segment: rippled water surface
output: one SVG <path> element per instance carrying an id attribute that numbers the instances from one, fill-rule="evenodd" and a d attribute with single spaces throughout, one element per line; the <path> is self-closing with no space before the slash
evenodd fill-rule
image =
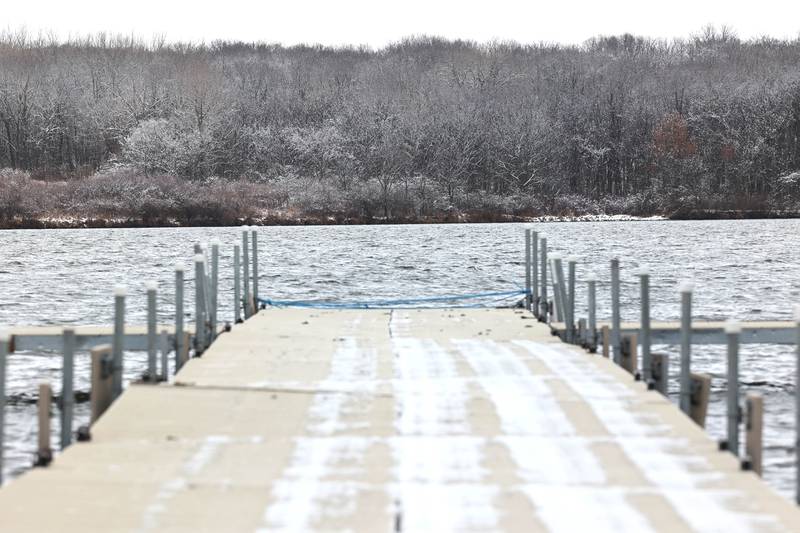
<path id="1" fill-rule="evenodd" d="M 697 282 L 694 303 L 695 319 L 716 320 L 734 317 L 744 320 L 790 319 L 792 303 L 800 301 L 800 220 L 771 220 L 763 221 L 552 223 L 538 226 L 552 250 L 579 256 L 578 277 L 594 272 L 599 278 L 598 301 L 600 320 L 610 317 L 609 261 L 614 255 L 621 259 L 623 320 L 638 318 L 638 288 L 634 268 L 647 265 L 651 272 L 653 320 L 677 319 L 679 311 L 678 281 L 689 278 Z M 261 296 L 289 299 L 326 298 L 348 300 L 442 295 L 518 288 L 523 281 L 523 225 L 512 224 L 477 225 L 343 226 L 327 227 L 271 227 L 259 228 Z M 162 229 L 60 230 L 1 231 L 0 239 L 0 325 L 111 324 L 113 287 L 116 283 L 129 286 L 128 321 L 143 323 L 145 310 L 144 280 L 158 280 L 160 322 L 172 320 L 174 266 L 178 261 L 190 267 L 193 242 L 221 239 L 221 319 L 232 319 L 232 242 L 241 235 L 237 228 Z M 742 347 L 741 373 L 744 391 L 759 391 L 765 395 L 765 478 L 780 491 L 790 496 L 794 477 L 794 353 L 791 347 L 748 345 Z M 14 475 L 29 466 L 35 446 L 34 402 L 38 382 L 50 381 L 58 394 L 61 362 L 57 354 L 13 353 L 8 370 L 9 403 L 6 418 L 6 472 Z M 692 369 L 714 375 L 708 430 L 717 439 L 724 433 L 724 348 L 695 345 Z M 76 389 L 87 391 L 88 356 L 80 353 L 76 362 Z M 126 353 L 128 379 L 143 371 L 143 353 Z M 88 415 L 88 403 L 77 406 L 76 423 L 83 423 Z M 584 284 L 579 285 L 578 310 L 584 315 Z M 193 311 L 192 289 L 188 286 L 185 310 Z"/>

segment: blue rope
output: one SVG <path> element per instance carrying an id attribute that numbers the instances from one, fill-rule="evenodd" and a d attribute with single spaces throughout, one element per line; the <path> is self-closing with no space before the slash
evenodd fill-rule
<path id="1" fill-rule="evenodd" d="M 494 298 L 490 304 L 495 304 L 513 297 L 527 294 L 526 290 L 476 293 L 468 294 L 402 299 L 362 301 L 338 302 L 319 300 L 279 300 L 267 298 L 259 298 L 260 303 L 275 307 L 311 308 L 316 309 L 359 309 L 382 308 L 393 308 L 438 303 L 455 302 L 463 300 L 470 300 Z M 473 308 L 488 307 L 483 302 L 464 305 L 446 305 L 441 307 L 454 308 Z"/>

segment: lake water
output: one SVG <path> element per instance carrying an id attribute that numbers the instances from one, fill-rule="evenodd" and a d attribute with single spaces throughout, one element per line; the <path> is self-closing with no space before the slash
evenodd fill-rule
<path id="1" fill-rule="evenodd" d="M 641 265 L 650 268 L 653 320 L 676 320 L 679 316 L 678 282 L 687 279 L 695 281 L 694 316 L 696 320 L 721 320 L 732 317 L 744 320 L 791 319 L 793 303 L 800 301 L 800 220 L 756 220 L 752 221 L 671 221 L 550 223 L 536 226 L 547 237 L 550 250 L 579 256 L 578 280 L 590 272 L 598 275 L 598 319 L 610 319 L 610 258 L 620 257 L 622 269 L 622 320 L 638 319 L 638 281 L 633 271 Z M 314 299 L 363 300 L 513 290 L 523 284 L 523 225 L 516 224 L 452 225 L 269 227 L 259 228 L 260 295 L 283 299 Z M 241 237 L 239 228 L 168 228 L 156 229 L 62 230 L 0 231 L 0 325 L 111 324 L 114 284 L 128 285 L 128 322 L 145 322 L 145 279 L 158 280 L 160 321 L 172 322 L 174 265 L 179 261 L 190 268 L 194 242 L 221 239 L 220 319 L 233 319 L 232 242 Z M 794 353 L 791 346 L 745 345 L 741 351 L 742 392 L 757 391 L 765 395 L 765 479 L 780 491 L 791 497 L 794 480 Z M 61 360 L 58 354 L 15 353 L 10 357 L 7 375 L 9 399 L 6 416 L 6 474 L 13 476 L 30 467 L 36 443 L 35 399 L 37 383 L 50 382 L 59 393 Z M 724 435 L 725 347 L 694 346 L 692 369 L 713 374 L 712 402 L 709 409 L 708 432 L 717 439 Z M 84 353 L 76 358 L 76 390 L 88 391 L 88 356 Z M 144 353 L 130 353 L 125 355 L 128 379 L 144 370 Z M 576 315 L 585 315 L 585 284 L 579 285 Z M 76 407 L 76 425 L 87 421 L 88 403 Z M 192 287 L 188 286 L 185 310 L 193 312 Z M 672 346 L 663 350 L 677 353 Z"/>

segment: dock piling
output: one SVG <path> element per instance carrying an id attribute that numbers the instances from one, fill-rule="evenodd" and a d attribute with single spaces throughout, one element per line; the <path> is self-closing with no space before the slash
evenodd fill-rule
<path id="1" fill-rule="evenodd" d="M 51 414 L 52 390 L 49 384 L 43 383 L 39 385 L 39 391 L 37 403 L 38 420 L 37 447 L 37 451 L 35 457 L 34 465 L 39 467 L 49 465 L 52 460 L 51 435 Z"/>
<path id="2" fill-rule="evenodd" d="M 242 304 L 244 317 L 247 320 L 250 316 L 250 286 L 249 277 L 250 273 L 249 258 L 249 244 L 248 227 L 243 225 L 242 232 L 242 257 L 243 300 Z"/>
<path id="3" fill-rule="evenodd" d="M 763 472 L 763 397 L 757 393 L 748 393 L 746 397 L 746 462 L 749 466 L 757 475 L 761 476 Z"/>
<path id="4" fill-rule="evenodd" d="M 727 389 L 726 393 L 727 399 L 727 435 L 726 448 L 735 456 L 739 456 L 739 425 L 741 421 L 741 409 L 739 403 L 739 336 L 741 332 L 741 326 L 739 322 L 734 320 L 727 320 L 725 327 L 725 332 L 727 336 Z"/>
<path id="5" fill-rule="evenodd" d="M 205 312 L 204 305 L 205 301 L 204 266 L 205 258 L 201 253 L 194 256 L 195 268 L 195 338 L 194 347 L 196 356 L 200 356 L 206 347 L 205 338 Z"/>
<path id="6" fill-rule="evenodd" d="M 218 296 L 219 264 L 219 240 L 215 239 L 211 241 L 211 271 L 210 276 L 211 280 L 210 287 L 210 307 L 209 311 L 210 333 L 209 341 L 212 341 L 216 338 L 217 330 Z"/>
<path id="7" fill-rule="evenodd" d="M 594 274 L 590 274 L 587 279 L 588 285 L 588 348 L 591 353 L 595 353 L 597 349 L 597 332 L 596 309 L 596 277 Z"/>
<path id="8" fill-rule="evenodd" d="M 577 259 L 571 256 L 567 257 L 568 271 L 568 288 L 566 296 L 567 301 L 566 305 L 567 325 L 569 332 L 568 341 L 574 343 L 576 342 L 575 335 L 575 299 L 576 271 Z"/>
<path id="9" fill-rule="evenodd" d="M 185 268 L 183 264 L 179 263 L 175 267 L 175 336 L 174 340 L 175 358 L 175 373 L 177 373 L 183 363 L 182 359 L 184 350 L 188 350 L 188 346 L 184 346 L 184 278 Z"/>
<path id="10" fill-rule="evenodd" d="M 640 340 L 642 355 L 642 369 L 643 379 L 647 384 L 652 379 L 651 358 L 650 306 L 649 293 L 650 275 L 648 270 L 641 267 L 638 271 L 638 275 L 640 279 Z"/>
<path id="11" fill-rule="evenodd" d="M 611 343 L 614 363 L 621 364 L 621 327 L 620 304 L 620 266 L 618 257 L 611 260 L 612 310 Z"/>
<path id="12" fill-rule="evenodd" d="M 76 341 L 74 328 L 66 327 L 63 330 L 63 351 L 62 374 L 62 381 L 60 405 L 60 449 L 63 450 L 71 444 L 74 406 L 74 357 Z"/>
<path id="13" fill-rule="evenodd" d="M 169 363 L 168 361 L 169 351 L 168 331 L 163 328 L 160 334 L 159 341 L 161 356 L 161 366 L 159 380 L 162 381 L 168 381 L 169 377 Z"/>
<path id="14" fill-rule="evenodd" d="M 559 254 L 554 254 L 553 259 L 553 265 L 558 288 L 558 304 L 559 322 L 564 322 L 566 331 L 565 340 L 570 343 L 572 332 L 571 324 L 567 323 L 568 319 L 568 308 L 569 304 L 567 294 L 567 287 L 562 256 Z"/>
<path id="15" fill-rule="evenodd" d="M 5 389 L 6 383 L 6 377 L 7 357 L 9 352 L 10 336 L 3 330 L 0 334 L 0 487 L 3 483 L 3 473 L 4 461 L 3 461 L 5 415 L 6 393 Z"/>
<path id="16" fill-rule="evenodd" d="M 238 324 L 242 322 L 241 313 L 241 305 L 242 301 L 241 294 L 240 269 L 240 245 L 237 240 L 234 243 L 234 255 L 233 259 L 234 277 L 234 323 Z"/>
<path id="17" fill-rule="evenodd" d="M 536 318 L 539 316 L 539 293 L 538 270 L 539 266 L 538 261 L 538 245 L 539 235 L 537 231 L 532 231 L 531 244 L 531 285 L 532 291 L 531 310 Z"/>
<path id="18" fill-rule="evenodd" d="M 115 306 L 114 327 L 112 345 L 112 400 L 117 398 L 122 392 L 123 368 L 124 363 L 123 358 L 125 326 L 125 302 L 127 290 L 124 286 L 119 285 L 114 288 Z"/>
<path id="19" fill-rule="evenodd" d="M 532 262 L 531 233 L 531 229 L 525 228 L 525 258 L 524 262 L 525 274 L 525 295 L 526 309 L 530 310 L 532 306 L 532 278 L 531 280 L 532 269 L 531 260 Z"/>
<path id="20" fill-rule="evenodd" d="M 547 284 L 548 286 L 547 273 L 548 260 L 547 255 L 547 239 L 543 237 L 541 239 L 541 289 L 540 302 L 541 306 L 539 320 L 546 323 L 549 323 L 549 308 Z"/>
<path id="21" fill-rule="evenodd" d="M 693 284 L 689 282 L 682 282 L 679 287 L 679 291 L 681 295 L 681 353 L 680 376 L 680 407 L 683 412 L 690 416 L 691 406 L 691 316 L 692 310 L 691 306 L 692 300 Z"/>
<path id="22" fill-rule="evenodd" d="M 153 383 L 157 382 L 157 336 L 156 325 L 157 321 L 156 300 L 157 283 L 151 279 L 145 283 L 147 299 L 147 348 L 148 360 L 147 381 Z"/>
<path id="23" fill-rule="evenodd" d="M 800 504 L 800 305 L 794 305 L 794 319 L 796 327 L 796 343 L 795 348 L 796 352 L 795 397 L 795 436 L 796 484 L 795 497 L 796 503 Z"/>
<path id="24" fill-rule="evenodd" d="M 611 328 L 607 325 L 603 325 L 601 329 L 602 341 L 602 353 L 603 357 L 608 358 L 610 357 L 611 339 Z"/>
<path id="25" fill-rule="evenodd" d="M 252 264 L 252 297 L 253 301 L 252 305 L 254 314 L 258 311 L 258 297 L 259 291 L 258 268 L 258 249 L 257 226 L 251 226 Z"/>

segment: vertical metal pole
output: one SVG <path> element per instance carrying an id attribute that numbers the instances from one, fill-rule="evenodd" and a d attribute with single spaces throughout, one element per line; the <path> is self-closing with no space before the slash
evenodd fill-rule
<path id="1" fill-rule="evenodd" d="M 560 253 L 553 258 L 553 260 L 556 277 L 558 283 L 559 301 L 561 305 L 560 312 L 561 317 L 560 320 L 566 322 L 567 316 L 567 306 L 568 308 L 566 279 L 564 273 L 563 263 Z M 567 327 L 568 336 L 569 334 L 569 327 Z"/>
<path id="2" fill-rule="evenodd" d="M 795 494 L 796 503 L 800 504 L 800 305 L 794 306 L 794 319 L 796 323 L 796 360 L 795 393 L 795 444 L 796 466 L 796 496 Z"/>
<path id="3" fill-rule="evenodd" d="M 596 351 L 597 345 L 597 334 L 596 311 L 596 276 L 592 274 L 588 276 L 588 342 L 590 351 Z"/>
<path id="4" fill-rule="evenodd" d="M 194 256 L 195 268 L 195 355 L 201 355 L 205 348 L 205 321 L 204 302 L 205 298 L 204 291 L 205 287 L 204 280 L 204 265 L 205 259 L 203 255 L 199 254 Z"/>
<path id="5" fill-rule="evenodd" d="M 531 245 L 531 260 L 532 274 L 531 272 L 532 298 L 531 302 L 533 315 L 537 317 L 539 316 L 539 295 L 538 272 L 538 232 L 532 230 Z"/>
<path id="6" fill-rule="evenodd" d="M 741 326 L 739 322 L 734 320 L 727 320 L 725 327 L 725 332 L 727 336 L 727 442 L 728 448 L 735 456 L 739 456 L 739 421 L 740 417 L 739 398 L 739 385 L 738 381 L 739 373 L 739 338 L 741 331 Z"/>
<path id="7" fill-rule="evenodd" d="M 3 459 L 4 439 L 5 414 L 6 394 L 5 385 L 6 387 L 6 376 L 7 358 L 9 351 L 10 338 L 9 334 L 4 331 L 0 333 L 0 486 L 2 486 L 3 480 L 3 471 L 4 463 Z"/>
<path id="8" fill-rule="evenodd" d="M 156 315 L 156 300 L 157 282 L 151 280 L 145 283 L 147 299 L 147 343 L 148 365 L 148 381 L 156 383 L 158 374 L 157 367 L 157 344 L 156 335 L 157 337 L 156 324 L 157 320 Z"/>
<path id="9" fill-rule="evenodd" d="M 169 369 L 168 356 L 169 352 L 168 331 L 164 329 L 160 332 L 159 343 L 159 347 L 161 354 L 161 364 L 160 381 L 167 381 L 169 376 Z"/>
<path id="10" fill-rule="evenodd" d="M 642 349 L 642 362 L 643 380 L 647 383 L 651 380 L 652 376 L 651 347 L 651 333 L 650 312 L 649 289 L 649 271 L 644 268 L 640 268 L 638 274 L 640 281 L 640 327 L 639 338 Z"/>
<path id="11" fill-rule="evenodd" d="M 219 245 L 220 246 L 219 240 L 216 239 L 211 241 L 211 248 L 212 252 L 211 259 L 211 274 L 210 307 L 209 313 L 210 317 L 210 340 L 214 340 L 217 335 L 218 292 Z"/>
<path id="12" fill-rule="evenodd" d="M 242 251 L 243 285 L 243 310 L 245 319 L 249 318 L 250 314 L 250 310 L 249 297 L 250 293 L 249 276 L 249 250 L 248 227 L 244 226 L 242 229 Z"/>
<path id="13" fill-rule="evenodd" d="M 525 295 L 526 309 L 530 311 L 532 304 L 531 273 L 531 261 L 532 257 L 531 252 L 531 229 L 525 229 L 525 253 L 524 251 L 525 258 L 524 262 L 525 270 Z"/>
<path id="14" fill-rule="evenodd" d="M 568 273 L 567 310 L 567 325 L 569 333 L 568 338 L 571 342 L 575 343 L 575 296 L 576 274 L 576 267 L 577 259 L 573 257 L 567 257 L 568 267 Z"/>
<path id="15" fill-rule="evenodd" d="M 256 313 L 258 308 L 258 295 L 259 291 L 258 282 L 258 253 L 257 230 L 257 226 L 251 226 L 252 254 L 252 289 L 254 305 L 253 313 Z"/>
<path id="16" fill-rule="evenodd" d="M 76 342 L 74 329 L 66 326 L 63 330 L 63 353 L 62 376 L 60 422 L 60 448 L 63 450 L 71 444 L 74 406 L 74 385 L 73 381 L 74 369 L 74 355 Z"/>
<path id="17" fill-rule="evenodd" d="M 548 263 L 547 252 L 547 238 L 541 238 L 541 296 L 540 294 L 541 302 L 540 319 L 545 322 L 549 322 L 548 309 L 548 290 L 547 267 Z"/>
<path id="18" fill-rule="evenodd" d="M 241 296 L 240 275 L 240 245 L 237 240 L 234 243 L 234 256 L 233 260 L 234 264 L 234 323 L 241 323 L 241 306 L 242 300 Z"/>
<path id="19" fill-rule="evenodd" d="M 692 283 L 686 282 L 682 282 L 679 288 L 681 296 L 681 355 L 680 378 L 680 407 L 682 411 L 688 415 L 691 408 L 691 319 L 692 307 L 691 309 L 693 287 Z"/>
<path id="20" fill-rule="evenodd" d="M 189 348 L 183 346 L 184 340 L 184 273 L 185 269 L 183 264 L 176 264 L 175 269 L 175 340 L 174 344 L 175 354 L 175 372 L 179 371 L 181 364 L 181 358 L 184 350 Z"/>
<path id="21" fill-rule="evenodd" d="M 113 331 L 112 348 L 112 400 L 117 398 L 122 392 L 123 370 L 124 363 L 123 358 L 125 327 L 125 302 L 127 291 L 126 287 L 119 285 L 114 288 L 115 306 L 114 327 Z"/>
<path id="22" fill-rule="evenodd" d="M 561 260 L 559 254 L 551 254 L 551 260 L 550 265 L 554 296 L 556 322 L 564 322 L 564 302 L 562 298 L 563 294 L 561 287 L 563 275 L 563 269 L 559 268 Z"/>
<path id="23" fill-rule="evenodd" d="M 612 258 L 611 263 L 612 305 L 612 315 L 611 342 L 613 354 L 613 360 L 617 365 L 621 364 L 622 355 L 621 350 L 621 327 L 620 304 L 620 267 L 618 258 Z"/>

